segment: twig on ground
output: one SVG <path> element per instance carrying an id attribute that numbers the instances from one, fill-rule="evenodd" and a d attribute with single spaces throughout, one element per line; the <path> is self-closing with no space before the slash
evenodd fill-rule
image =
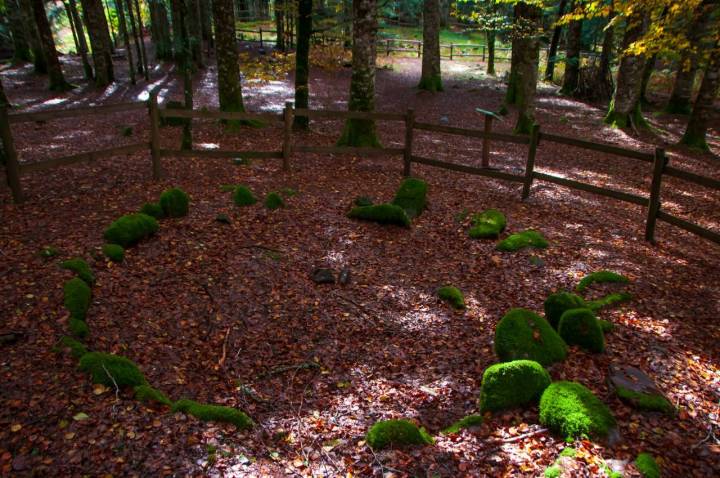
<path id="1" fill-rule="evenodd" d="M 115 387 L 115 392 L 116 402 L 117 403 L 113 404 L 112 411 L 113 414 L 116 414 L 116 407 L 118 402 L 119 404 L 120 400 L 120 399 L 119 395 L 120 391 L 119 387 L 116 381 L 112 375 L 108 370 L 104 364 L 105 363 L 100 363 L 108 377 L 110 378 L 113 383 Z"/>
<path id="2" fill-rule="evenodd" d="M 231 329 L 232 329 L 232 324 L 227 330 L 223 342 L 222 349 L 222 353 L 220 358 L 218 362 L 218 366 L 222 368 L 224 366 L 226 358 L 226 353 L 227 345 Z"/>

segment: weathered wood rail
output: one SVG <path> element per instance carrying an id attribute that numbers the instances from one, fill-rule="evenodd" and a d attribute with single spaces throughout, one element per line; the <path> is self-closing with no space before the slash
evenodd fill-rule
<path id="1" fill-rule="evenodd" d="M 674 216 L 662 210 L 661 195 L 663 177 L 669 176 L 720 192 L 720 180 L 670 166 L 663 149 L 647 152 L 542 132 L 537 124 L 529 135 L 492 132 L 492 113 L 479 110 L 485 117 L 484 129 L 475 129 L 428 123 L 416 121 L 413 109 L 408 109 L 405 113 L 299 109 L 294 109 L 291 102 L 286 103 L 282 114 L 160 108 L 154 92 L 148 101 L 35 112 L 9 113 L 6 108 L 0 108 L 0 132 L 6 159 L 6 177 L 15 203 L 24 200 L 21 178 L 30 173 L 144 151 L 150 152 L 153 179 L 159 179 L 162 174 L 161 160 L 165 157 L 241 158 L 281 159 L 283 170 L 289 170 L 292 153 L 345 154 L 360 156 L 397 155 L 403 157 L 403 175 L 412 175 L 412 164 L 418 164 L 522 184 L 521 199 L 528 199 L 534 181 L 543 181 L 637 205 L 646 209 L 645 239 L 654 243 L 657 219 L 720 245 L 720 234 L 685 219 Z M 139 110 L 148 110 L 150 122 L 150 141 L 136 143 L 50 159 L 32 163 L 19 163 L 10 126 L 18 123 L 44 121 Z M 535 158 L 539 147 L 545 143 L 553 143 L 620 156 L 648 163 L 652 166 L 652 179 L 647 197 L 541 172 L 535 170 Z M 273 122 L 282 124 L 283 131 L 281 148 L 273 151 L 253 151 L 164 149 L 160 147 L 160 128 L 163 120 L 169 118 Z M 292 125 L 294 116 L 335 120 L 360 119 L 402 122 L 405 128 L 404 147 L 376 148 L 360 148 L 333 146 L 310 146 L 294 143 Z M 414 131 L 456 135 L 483 140 L 482 167 L 444 161 L 413 154 Z M 489 167 L 489 152 L 491 144 L 497 142 L 528 145 L 524 174 L 515 174 Z"/>

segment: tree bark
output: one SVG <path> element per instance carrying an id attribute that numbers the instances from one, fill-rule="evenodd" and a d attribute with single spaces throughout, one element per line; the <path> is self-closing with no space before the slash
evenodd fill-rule
<path id="1" fill-rule="evenodd" d="M 18 64 L 28 62 L 32 60 L 32 56 L 28 37 L 28 33 L 25 28 L 24 14 L 17 0 L 7 0 L 8 21 L 13 41 L 13 64 Z"/>
<path id="2" fill-rule="evenodd" d="M 236 112 L 241 112 L 245 111 L 243 103 L 242 91 L 237 48 L 235 36 L 235 20 L 233 4 L 232 0 L 213 0 L 212 6 L 215 29 L 215 36 L 219 103 L 221 111 Z"/>
<path id="3" fill-rule="evenodd" d="M 110 9 L 108 4 L 108 0 L 104 0 L 104 5 L 106 13 L 106 21 L 108 25 L 109 35 L 109 40 L 111 48 L 111 52 L 113 52 L 115 47 L 117 44 L 117 39 L 115 35 L 114 29 L 110 13 Z"/>
<path id="4" fill-rule="evenodd" d="M 495 69 L 495 54 L 496 32 L 495 30 L 486 30 L 487 53 L 488 55 L 487 60 L 487 64 L 486 73 L 493 76 L 496 74 Z"/>
<path id="5" fill-rule="evenodd" d="M 144 76 L 147 82 L 149 79 L 149 71 L 146 51 L 144 37 L 144 31 L 141 11 L 140 8 L 139 0 L 134 0 L 135 10 L 137 15 L 138 27 L 138 31 L 140 42 L 142 58 L 142 62 L 144 71 Z"/>
<path id="6" fill-rule="evenodd" d="M 118 16 L 119 28 L 125 47 L 128 64 L 128 70 L 130 78 L 132 84 L 136 84 L 135 72 L 135 68 L 133 65 L 132 46 L 131 48 L 130 37 L 123 7 L 122 0 L 115 0 L 115 5 Z"/>
<path id="7" fill-rule="evenodd" d="M 440 7 L 439 0 L 424 0 L 423 15 L 423 34 L 422 57 L 422 69 L 420 82 L 418 88 L 433 92 L 442 91 L 440 48 Z"/>
<path id="8" fill-rule="evenodd" d="M 282 52 L 286 51 L 284 28 L 284 14 L 285 2 L 280 0 L 275 0 L 274 5 L 274 9 L 276 32 L 276 44 L 275 46 L 277 50 Z"/>
<path id="9" fill-rule="evenodd" d="M 375 111 L 375 73 L 377 22 L 377 0 L 352 0 L 353 16 L 352 72 L 348 107 L 350 111 Z M 341 137 L 338 141 L 338 146 L 381 147 L 377 136 L 375 121 L 371 120 L 349 119 L 346 123 Z"/>
<path id="10" fill-rule="evenodd" d="M 202 48 L 202 30 L 199 0 L 187 0 L 187 6 L 188 10 L 187 23 L 189 38 L 190 50 L 194 66 L 200 69 L 204 68 L 204 62 Z"/>
<path id="11" fill-rule="evenodd" d="M 79 41 L 74 21 L 70 13 L 68 4 L 63 0 L 63 4 L 66 15 L 67 20 L 70 27 L 73 38 L 73 42 L 76 48 L 75 50 L 76 54 L 79 52 Z"/>
<path id="12" fill-rule="evenodd" d="M 522 27 L 514 31 L 512 58 L 511 84 L 508 88 L 508 96 L 512 94 L 512 99 L 518 110 L 518 118 L 514 131 L 520 134 L 529 134 L 535 122 L 534 117 L 534 104 L 536 92 L 539 60 L 539 41 L 538 36 L 542 15 L 542 9 L 535 5 L 531 5 L 524 2 L 518 2 L 514 8 L 515 24 Z"/>
<path id="13" fill-rule="evenodd" d="M 559 42 L 562 31 L 562 25 L 556 25 L 554 29 L 549 48 L 547 58 L 545 77 L 544 76 L 545 81 L 552 82 L 554 75 L 554 70 Z M 558 20 L 563 16 L 567 1 L 568 0 L 560 0 L 558 11 Z"/>
<path id="14" fill-rule="evenodd" d="M 73 88 L 65 79 L 59 60 L 52 33 L 45 9 L 43 0 L 32 0 L 32 7 L 35 20 L 42 44 L 42 48 L 48 70 L 49 80 L 49 89 L 53 91 L 64 91 Z"/>
<path id="15" fill-rule="evenodd" d="M 128 18 L 130 25 L 133 38 L 134 38 L 136 59 L 136 68 L 138 74 L 143 74 L 144 71 L 142 59 L 142 55 L 140 42 L 141 40 L 140 36 L 138 32 L 138 26 L 135 19 L 135 14 L 132 2 L 132 0 L 126 0 L 125 5 L 127 8 Z"/>
<path id="16" fill-rule="evenodd" d="M 451 6 L 452 0 L 440 0 L 439 9 L 440 7 L 439 23 L 441 28 L 447 27 L 449 24 Z"/>
<path id="17" fill-rule="evenodd" d="M 312 31 L 312 0 L 298 0 L 297 42 L 296 53 L 295 82 L 295 108 L 309 108 L 309 62 L 310 38 Z M 309 125 L 309 118 L 306 116 L 300 116 L 296 115 L 294 118 L 294 128 L 299 129 L 307 129 Z"/>
<path id="18" fill-rule="evenodd" d="M 114 79 L 114 73 L 111 52 L 111 46 L 108 42 L 109 36 L 107 24 L 102 5 L 100 0 L 81 0 L 83 10 L 88 28 L 88 32 L 92 49 L 92 55 L 95 68 L 95 81 L 97 86 L 101 87 L 109 85 Z"/>
<path id="19" fill-rule="evenodd" d="M 168 19 L 166 6 L 164 2 L 160 0 L 149 0 L 149 5 L 150 9 L 153 34 L 153 39 L 155 46 L 156 59 L 161 60 L 171 60 L 173 56 L 172 53 L 172 41 L 170 31 L 170 25 Z"/>
<path id="20" fill-rule="evenodd" d="M 28 39 L 32 53 L 35 74 L 48 74 L 48 67 L 43 50 L 42 44 L 37 26 L 35 20 L 33 8 L 30 0 L 18 0 L 19 6 L 23 14 L 24 22 L 28 35 Z"/>
<path id="21" fill-rule="evenodd" d="M 597 75 L 594 82 L 598 85 L 604 85 L 604 91 L 612 92 L 613 87 L 613 83 L 610 65 L 613 53 L 614 37 L 614 26 L 610 24 L 615 14 L 611 12 L 608 18 L 608 24 L 605 28 L 601 53 Z M 605 100 L 609 99 L 612 93 L 608 94 L 606 98 L 604 92 L 600 92 L 596 95 Z"/>
<path id="22" fill-rule="evenodd" d="M 703 150 L 708 152 L 709 148 L 706 139 L 708 125 L 713 118 L 713 115 L 718 116 L 714 107 L 714 101 L 717 96 L 720 83 L 720 41 L 715 46 L 709 57 L 709 61 L 695 102 L 688 123 L 686 130 L 680 142 L 691 147 Z"/>
<path id="23" fill-rule="evenodd" d="M 88 57 L 88 47 L 85 35 L 83 23 L 78 12 L 76 2 L 75 0 L 68 0 L 68 6 L 76 28 L 79 43 L 78 48 L 82 60 L 84 73 L 85 78 L 90 81 L 94 79 L 94 73 Z"/>
<path id="24" fill-rule="evenodd" d="M 578 86 L 580 63 L 581 38 L 582 30 L 582 21 L 576 20 L 571 22 L 568 27 L 568 32 L 566 42 L 566 50 L 565 69 L 561 91 L 562 94 L 571 95 L 575 92 Z"/>
<path id="25" fill-rule="evenodd" d="M 202 37 L 204 42 L 205 42 L 208 54 L 209 55 L 211 50 L 214 48 L 213 39 L 210 8 L 208 2 L 210 0 L 199 0 L 200 8 Z"/>
<path id="26" fill-rule="evenodd" d="M 649 84 L 650 79 L 655 68 L 657 58 L 657 54 L 653 54 L 649 60 L 645 64 L 643 71 L 640 93 L 640 101 L 642 106 L 650 105 L 650 102 L 647 97 L 647 88 Z"/>

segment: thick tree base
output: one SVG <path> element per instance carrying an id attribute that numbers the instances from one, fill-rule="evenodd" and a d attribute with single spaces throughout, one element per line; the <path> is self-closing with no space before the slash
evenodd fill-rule
<path id="1" fill-rule="evenodd" d="M 670 98 L 670 99 L 664 110 L 667 113 L 672 114 L 689 115 L 692 110 L 691 104 L 689 100 L 676 98 L 677 99 Z"/>
<path id="2" fill-rule="evenodd" d="M 704 152 L 708 152 L 710 150 L 708 145 L 704 136 L 697 135 L 686 132 L 681 139 L 679 143 L 687 146 L 693 149 L 699 150 Z"/>
<path id="3" fill-rule="evenodd" d="M 438 92 L 443 91 L 442 81 L 440 75 L 434 76 L 421 78 L 420 82 L 418 86 L 419 89 L 428 91 L 433 92 Z"/>
<path id="4" fill-rule="evenodd" d="M 378 148 L 382 147 L 376 133 L 375 122 L 371 120 L 349 119 L 345 124 L 342 135 L 336 144 L 337 146 L 360 147 L 373 147 Z"/>
<path id="5" fill-rule="evenodd" d="M 535 123 L 533 119 L 523 115 L 518 116 L 518 121 L 514 129 L 514 134 L 530 134 Z"/>
<path id="6" fill-rule="evenodd" d="M 642 115 L 640 107 L 638 105 L 631 114 L 622 113 L 615 110 L 613 104 L 611 103 L 609 110 L 604 119 L 604 123 L 609 125 L 612 127 L 621 129 L 631 127 L 638 129 L 642 128 L 644 129 L 650 127 Z"/>

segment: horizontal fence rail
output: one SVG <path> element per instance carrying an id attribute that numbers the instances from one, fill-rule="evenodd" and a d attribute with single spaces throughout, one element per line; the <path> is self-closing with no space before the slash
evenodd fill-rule
<path id="1" fill-rule="evenodd" d="M 478 109 L 484 116 L 484 129 L 474 129 L 415 121 L 414 111 L 410 109 L 404 113 L 300 109 L 294 109 L 291 102 L 287 102 L 281 114 L 270 113 L 230 112 L 176 108 L 159 108 L 156 93 L 151 93 L 149 101 L 9 114 L 7 108 L 0 108 L 0 133 L 6 157 L 6 177 L 15 202 L 24 200 L 20 178 L 30 173 L 83 163 L 114 156 L 150 151 L 153 179 L 161 178 L 161 157 L 282 159 L 282 169 L 289 170 L 291 153 L 350 154 L 358 156 L 403 155 L 403 174 L 407 176 L 412 173 L 412 163 L 522 184 L 522 199 L 528 198 L 534 180 L 543 181 L 641 206 L 647 210 L 645 238 L 654 242 L 655 223 L 659 220 L 716 243 L 720 245 L 720 234 L 684 219 L 671 215 L 661 209 L 661 193 L 663 177 L 670 176 L 720 192 L 720 180 L 670 166 L 663 150 L 658 148 L 652 153 L 542 132 L 537 124 L 529 135 L 492 132 L 492 126 L 495 114 Z M 150 118 L 150 141 L 79 153 L 32 163 L 19 164 L 11 130 L 11 124 L 62 119 L 140 110 L 147 110 Z M 638 160 L 652 164 L 652 179 L 648 197 L 586 183 L 534 170 L 537 147 L 546 142 L 561 144 Z M 282 122 L 283 132 L 281 149 L 274 151 L 237 151 L 214 149 L 165 149 L 160 147 L 160 127 L 166 118 L 254 121 L 271 123 Z M 295 116 L 313 119 L 347 120 L 351 119 L 404 122 L 405 138 L 403 147 L 376 148 L 304 145 L 293 143 L 292 123 Z M 414 155 L 412 151 L 415 131 L 436 132 L 483 140 L 482 167 L 455 163 Z M 489 151 L 492 141 L 528 145 L 526 168 L 522 175 L 489 168 Z"/>

